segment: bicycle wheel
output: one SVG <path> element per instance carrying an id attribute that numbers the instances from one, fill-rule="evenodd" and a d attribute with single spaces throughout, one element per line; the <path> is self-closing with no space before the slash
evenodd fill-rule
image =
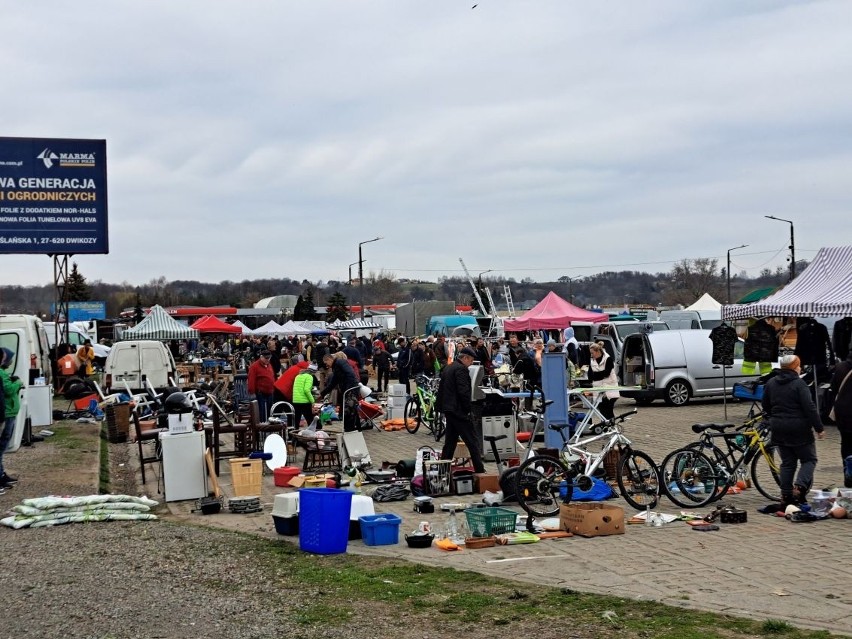
<path id="1" fill-rule="evenodd" d="M 681 448 L 669 454 L 660 468 L 660 475 L 665 493 L 673 503 L 685 508 L 692 508 L 701 507 L 713 501 L 719 491 L 717 484 L 717 472 L 713 462 L 706 455 L 692 448 Z"/>
<path id="2" fill-rule="evenodd" d="M 648 507 L 656 507 L 660 491 L 658 470 L 651 457 L 641 451 L 629 450 L 620 458 L 617 469 L 617 481 L 621 495 L 630 505 L 639 510 L 644 510 Z"/>
<path id="3" fill-rule="evenodd" d="M 751 476 L 754 487 L 766 498 L 773 501 L 780 501 L 781 497 L 779 472 L 780 470 L 780 458 L 775 447 L 766 447 L 765 451 L 766 455 L 759 452 L 752 461 L 751 466 Z"/>
<path id="4" fill-rule="evenodd" d="M 516 496 L 520 506 L 529 514 L 535 517 L 551 517 L 559 513 L 560 504 L 570 502 L 573 491 L 573 475 L 569 469 L 561 460 L 543 456 L 537 456 L 526 460 L 518 469 L 516 477 Z"/>
<path id="5" fill-rule="evenodd" d="M 422 415 L 420 403 L 413 396 L 406 401 L 404 408 L 404 426 L 409 433 L 414 434 L 418 431 L 422 420 Z"/>

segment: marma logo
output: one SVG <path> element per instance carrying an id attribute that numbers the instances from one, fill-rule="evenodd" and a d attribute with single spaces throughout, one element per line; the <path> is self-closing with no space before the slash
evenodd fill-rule
<path id="1" fill-rule="evenodd" d="M 43 152 L 36 157 L 42 160 L 48 169 L 53 166 L 53 161 L 59 159 L 57 155 L 52 152 L 48 147 Z"/>
<path id="2" fill-rule="evenodd" d="M 93 153 L 61 153 L 58 155 L 54 153 L 48 148 L 36 157 L 42 160 L 48 169 L 52 168 L 54 161 L 58 159 L 60 167 L 95 167 L 95 157 Z"/>

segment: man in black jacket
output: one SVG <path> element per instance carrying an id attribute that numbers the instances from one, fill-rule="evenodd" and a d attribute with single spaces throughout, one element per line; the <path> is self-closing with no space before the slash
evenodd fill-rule
<path id="1" fill-rule="evenodd" d="M 472 383 L 468 368 L 476 358 L 476 353 L 468 347 L 464 347 L 456 356 L 454 361 L 442 370 L 437 399 L 437 405 L 444 416 L 446 421 L 445 441 L 441 454 L 441 459 L 453 460 L 459 436 L 467 446 L 475 473 L 484 473 L 485 469 L 482 459 L 480 444 L 477 440 L 471 416 Z"/>
<path id="2" fill-rule="evenodd" d="M 338 392 L 338 405 L 342 411 L 345 432 L 356 429 L 358 420 L 355 414 L 357 403 L 360 398 L 359 392 L 351 390 L 359 386 L 359 382 L 352 367 L 346 359 L 336 357 L 330 354 L 326 354 L 323 359 L 323 363 L 330 373 L 325 385 L 320 394 L 324 397 L 336 388 Z"/>
<path id="3" fill-rule="evenodd" d="M 813 482 L 814 469 L 817 463 L 817 452 L 814 433 L 818 439 L 824 439 L 825 435 L 821 420 L 806 384 L 800 377 L 801 361 L 797 355 L 787 355 L 781 358 L 781 371 L 766 383 L 762 401 L 763 407 L 769 418 L 772 442 L 776 447 L 781 459 L 779 480 L 783 505 L 803 503 Z M 796 473 L 797 463 L 800 467 Z"/>

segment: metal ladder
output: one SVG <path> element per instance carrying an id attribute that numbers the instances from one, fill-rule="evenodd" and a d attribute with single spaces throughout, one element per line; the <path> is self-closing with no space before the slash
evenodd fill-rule
<path id="1" fill-rule="evenodd" d="M 504 284 L 504 296 L 506 301 L 508 312 L 510 318 L 515 318 L 515 310 L 512 297 L 511 290 L 509 284 Z"/>

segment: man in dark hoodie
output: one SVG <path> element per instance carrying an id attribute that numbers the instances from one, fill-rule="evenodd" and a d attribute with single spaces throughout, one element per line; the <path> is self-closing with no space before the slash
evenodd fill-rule
<path id="1" fill-rule="evenodd" d="M 768 414 L 772 440 L 778 451 L 781 459 L 780 474 L 780 485 L 783 505 L 803 503 L 812 484 L 817 457 L 814 433 L 818 439 L 824 439 L 825 435 L 821 420 L 807 385 L 800 377 L 801 361 L 797 355 L 788 355 L 781 358 L 781 371 L 766 383 L 762 401 L 764 410 Z M 797 474 L 795 468 L 800 464 Z"/>
<path id="2" fill-rule="evenodd" d="M 844 466 L 844 486 L 852 489 L 852 377 L 852 350 L 850 350 L 847 359 L 836 365 L 831 384 L 831 388 L 834 398 L 834 407 L 835 421 L 840 435 L 841 443 L 840 451 Z"/>

